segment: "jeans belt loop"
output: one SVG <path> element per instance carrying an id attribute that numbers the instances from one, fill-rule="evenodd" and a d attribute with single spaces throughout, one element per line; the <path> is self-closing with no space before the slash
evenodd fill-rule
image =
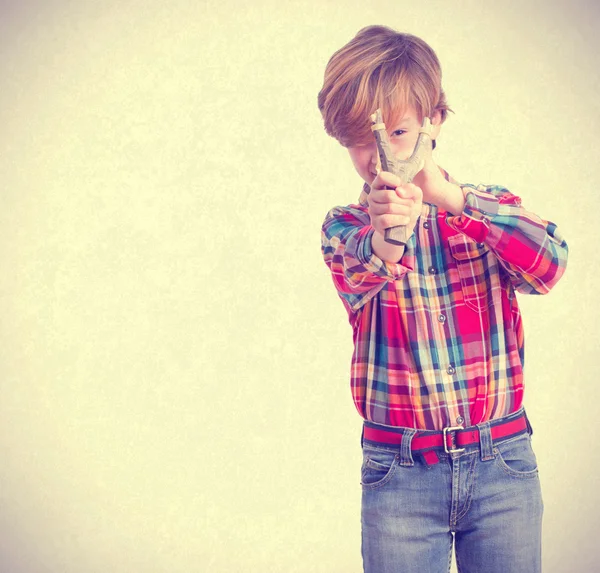
<path id="1" fill-rule="evenodd" d="M 411 445 L 412 440 L 414 436 L 417 432 L 417 430 L 413 428 L 407 428 L 403 431 L 400 452 L 400 465 L 403 466 L 410 467 L 414 465 L 414 460 L 412 456 Z"/>
<path id="2" fill-rule="evenodd" d="M 476 425 L 479 431 L 480 449 L 481 460 L 486 461 L 493 460 L 495 456 L 493 452 L 493 443 L 491 434 L 490 421 Z"/>

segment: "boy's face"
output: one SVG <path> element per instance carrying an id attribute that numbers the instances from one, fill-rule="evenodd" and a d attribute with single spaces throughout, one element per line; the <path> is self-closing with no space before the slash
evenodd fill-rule
<path id="1" fill-rule="evenodd" d="M 422 121 L 415 109 L 411 106 L 400 120 L 395 125 L 386 125 L 386 130 L 389 136 L 390 145 L 395 157 L 401 160 L 406 160 L 412 155 L 418 138 Z M 364 181 L 370 186 L 375 178 L 380 167 L 378 153 L 374 136 L 371 143 L 352 146 L 347 148 L 355 169 Z M 437 138 L 441 127 L 440 120 L 440 113 L 436 112 L 432 120 L 433 127 L 432 138 Z"/>

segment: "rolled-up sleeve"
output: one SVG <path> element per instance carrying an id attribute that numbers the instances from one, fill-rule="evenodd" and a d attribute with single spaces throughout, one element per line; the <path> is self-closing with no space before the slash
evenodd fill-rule
<path id="1" fill-rule="evenodd" d="M 447 224 L 476 241 L 484 243 L 494 252 L 518 292 L 532 294 L 545 294 L 558 282 L 567 267 L 568 247 L 556 225 L 541 218 L 523 207 L 519 198 L 502 187 L 461 185 L 465 196 L 466 203 L 462 215 L 448 215 Z"/>
<path id="2" fill-rule="evenodd" d="M 356 310 L 375 295 L 386 283 L 400 279 L 413 268 L 401 263 L 392 263 L 384 261 L 373 252 L 371 243 L 374 230 L 370 224 L 370 219 L 367 210 L 357 204 L 346 207 L 337 207 L 329 211 L 322 226 L 322 252 L 325 262 L 329 268 L 338 293 L 352 309 Z"/>

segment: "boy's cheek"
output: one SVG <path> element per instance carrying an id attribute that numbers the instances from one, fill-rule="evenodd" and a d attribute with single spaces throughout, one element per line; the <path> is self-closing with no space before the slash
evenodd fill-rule
<path id="1" fill-rule="evenodd" d="M 396 145 L 394 151 L 394 155 L 397 159 L 402 160 L 408 160 L 414 151 L 416 144 L 417 138 L 412 138 L 404 142 L 400 145 Z"/>

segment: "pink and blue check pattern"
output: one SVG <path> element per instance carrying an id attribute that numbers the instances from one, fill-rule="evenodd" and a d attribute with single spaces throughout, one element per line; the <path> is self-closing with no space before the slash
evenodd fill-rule
<path id="1" fill-rule="evenodd" d="M 455 216 L 425 202 L 414 233 L 410 238 L 401 261 L 395 264 L 383 261 L 371 251 L 372 230 L 364 191 L 358 204 L 333 208 L 327 215 L 322 228 L 322 252 L 353 329 L 354 349 L 351 371 L 351 390 L 356 408 L 363 419 L 380 424 L 434 430 L 458 424 L 466 427 L 511 414 L 521 407 L 523 398 L 524 339 L 521 317 L 515 293 L 544 294 L 558 281 L 566 268 L 567 246 L 555 225 L 522 208 L 520 199 L 501 187 L 461 185 L 466 195 L 466 205 L 462 214 Z"/>

